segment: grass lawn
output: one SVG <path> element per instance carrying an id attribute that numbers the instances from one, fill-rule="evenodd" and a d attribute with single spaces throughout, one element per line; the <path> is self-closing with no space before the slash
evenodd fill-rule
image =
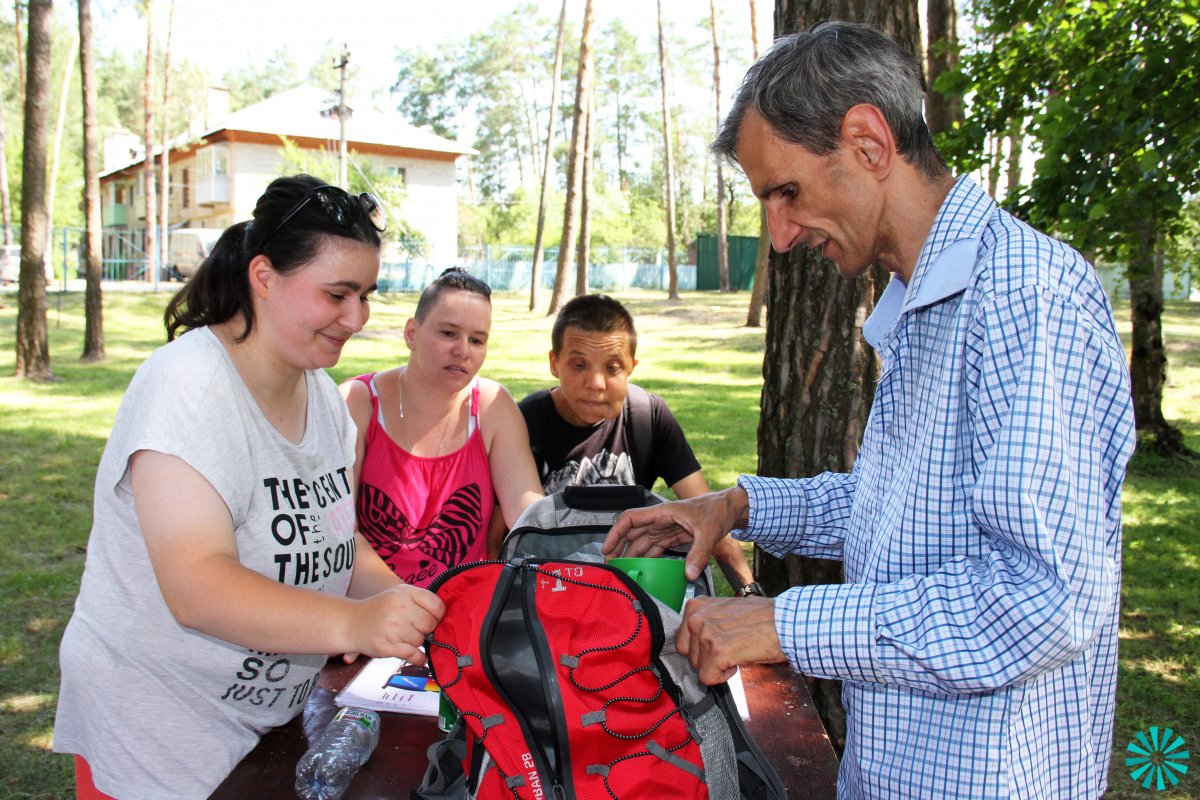
<path id="1" fill-rule="evenodd" d="M 57 689 L 57 647 L 77 590 L 91 518 L 91 497 L 95 470 L 124 387 L 145 355 L 163 340 L 161 312 L 168 295 L 111 292 L 105 296 L 108 361 L 87 366 L 78 361 L 84 327 L 81 295 L 50 296 L 49 317 L 55 383 L 31 384 L 13 378 L 16 294 L 0 294 L 0 594 L 0 781 L 0 798 L 73 798 L 71 760 L 49 753 Z M 1194 750 L 1200 738 L 1200 496 L 1200 464 L 1168 464 L 1135 458 L 1125 490 L 1126 545 L 1121 665 L 1115 754 L 1109 798 L 1200 798 L 1195 768 L 1173 791 L 1157 792 L 1135 785 L 1124 768 L 1124 746 L 1136 732 L 1154 725 L 1176 729 Z M 639 320 L 638 383 L 669 398 L 714 488 L 729 486 L 739 473 L 755 470 L 758 407 L 761 378 L 762 331 L 742 328 L 747 294 L 688 293 L 678 305 L 663 302 L 661 293 L 631 292 L 619 295 Z M 504 383 L 517 398 L 552 381 L 546 364 L 551 320 L 525 312 L 526 297 L 496 295 L 492 346 L 483 373 Z M 1172 367 L 1165 414 L 1183 426 L 1194 449 L 1200 442 L 1200 304 L 1169 304 L 1164 320 Z M 405 351 L 399 331 L 415 305 L 414 294 L 376 298 L 368 331 L 351 342 L 333 375 L 338 380 L 403 361 Z"/>

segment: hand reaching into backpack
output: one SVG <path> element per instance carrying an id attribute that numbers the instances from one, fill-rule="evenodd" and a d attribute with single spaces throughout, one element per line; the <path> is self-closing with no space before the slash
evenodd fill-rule
<path id="1" fill-rule="evenodd" d="M 602 547 L 604 556 L 640 557 L 661 555 L 667 548 L 678 544 L 691 543 L 692 547 L 686 560 L 688 580 L 696 579 L 707 565 L 714 546 L 732 529 L 746 526 L 749 506 L 747 494 L 742 488 L 735 488 L 704 494 L 696 497 L 623 512 L 609 532 Z"/>
<path id="2" fill-rule="evenodd" d="M 746 663 L 780 663 L 785 661 L 775 626 L 774 613 L 774 600 L 770 598 L 718 598 L 696 597 L 688 601 L 684 609 L 684 619 L 676 635 L 676 650 L 687 656 L 703 684 L 710 685 L 723 682 L 732 677 L 738 665 Z"/>
<path id="3" fill-rule="evenodd" d="M 424 643 L 426 634 L 431 633 L 445 612 L 445 605 L 438 596 L 424 589 L 405 584 L 398 584 L 373 596 L 356 602 L 357 608 L 351 622 L 350 639 L 356 644 L 350 651 L 376 657 L 399 657 L 414 664 L 421 665 L 427 660 L 420 648 Z"/>

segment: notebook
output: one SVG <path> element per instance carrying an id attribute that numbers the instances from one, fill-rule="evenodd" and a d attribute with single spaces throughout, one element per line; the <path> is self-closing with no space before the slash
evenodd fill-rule
<path id="1" fill-rule="evenodd" d="M 335 703 L 339 706 L 351 706 L 381 711 L 433 716 L 438 714 L 440 688 L 431 676 L 427 667 L 414 665 L 399 658 L 372 658 L 345 687 L 335 696 Z"/>

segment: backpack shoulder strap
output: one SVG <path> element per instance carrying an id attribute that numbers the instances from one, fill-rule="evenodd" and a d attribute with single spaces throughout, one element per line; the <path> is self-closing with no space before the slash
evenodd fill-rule
<path id="1" fill-rule="evenodd" d="M 627 412 L 626 422 L 628 427 L 627 444 L 631 449 L 630 456 L 634 467 L 635 479 L 651 472 L 653 460 L 653 430 L 650 394 L 640 386 L 630 383 L 628 387 L 626 402 Z"/>

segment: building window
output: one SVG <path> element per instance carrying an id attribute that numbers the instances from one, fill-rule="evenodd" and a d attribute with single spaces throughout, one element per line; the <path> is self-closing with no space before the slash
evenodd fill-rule
<path id="1" fill-rule="evenodd" d="M 191 204 L 190 196 L 189 169 L 186 168 L 181 171 L 181 188 L 182 208 L 189 208 Z"/>
<path id="2" fill-rule="evenodd" d="M 386 174 L 389 178 L 396 179 L 400 185 L 406 185 L 406 168 L 389 164 L 386 168 Z"/>

